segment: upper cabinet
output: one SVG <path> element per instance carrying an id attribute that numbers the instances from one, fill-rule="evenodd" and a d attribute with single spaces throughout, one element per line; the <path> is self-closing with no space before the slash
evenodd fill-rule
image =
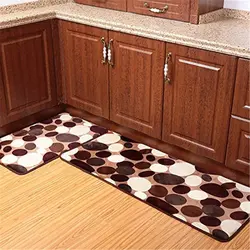
<path id="1" fill-rule="evenodd" d="M 0 103 L 1 111 L 0 120 L 1 126 L 14 121 L 43 110 L 55 106 L 57 103 L 56 88 L 54 70 L 52 34 L 51 31 L 51 20 L 8 29 L 0 30 Z"/>
<path id="2" fill-rule="evenodd" d="M 108 31 L 101 29 L 88 26 L 82 25 L 61 21 L 60 24 L 63 43 L 63 58 L 65 81 L 64 85 L 66 91 L 65 96 L 67 104 L 83 109 L 91 113 L 102 117 L 109 118 L 109 100 L 108 77 L 108 68 L 107 64 L 103 59 L 103 49 L 105 49 L 105 40 L 108 36 Z"/>
<path id="3" fill-rule="evenodd" d="M 234 83 L 236 67 L 236 57 L 229 56 L 207 51 L 171 44 L 167 44 L 167 61 L 168 71 L 166 71 L 166 82 L 164 96 L 163 135 L 163 140 L 169 143 L 174 144 L 195 153 L 215 160 L 219 162 L 224 162 L 226 149 L 232 103 Z"/>
<path id="4" fill-rule="evenodd" d="M 88 5 L 92 5 L 93 6 L 106 8 L 118 10 L 126 11 L 127 7 L 126 9 L 127 4 L 127 0 L 75 0 L 76 3 L 84 4 Z"/>
<path id="5" fill-rule="evenodd" d="M 89 5 L 100 7 L 113 9 L 120 10 L 158 17 L 166 18 L 171 19 L 188 22 L 195 24 L 199 24 L 199 16 L 213 11 L 219 9 L 223 8 L 224 0 L 75 0 L 76 3 L 84 4 Z"/>
<path id="6" fill-rule="evenodd" d="M 111 96 L 110 119 L 115 122 L 122 125 L 139 131 L 156 138 L 161 138 L 162 119 L 163 75 L 164 56 L 165 48 L 165 43 L 158 41 L 134 36 L 111 31 L 109 34 L 111 51 L 110 57 L 112 66 L 110 69 L 110 92 Z"/>
<path id="7" fill-rule="evenodd" d="M 130 0 L 132 1 L 128 1 L 128 11 L 151 16 L 160 17 L 178 20 L 185 21 L 189 21 L 190 17 L 190 6 L 191 2 L 188 0 L 159 0 L 155 1 L 151 0 Z"/>
<path id="8" fill-rule="evenodd" d="M 239 59 L 238 66 L 236 81 L 233 109 L 233 115 L 235 115 L 244 118 L 250 119 L 250 86 L 250 60 L 243 59 Z"/>

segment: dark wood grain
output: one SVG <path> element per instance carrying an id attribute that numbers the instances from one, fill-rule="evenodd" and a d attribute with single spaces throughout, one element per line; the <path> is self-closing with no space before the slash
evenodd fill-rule
<path id="1" fill-rule="evenodd" d="M 232 117 L 231 122 L 227 152 L 226 164 L 228 167 L 241 172 L 247 175 L 250 175 L 250 120 L 240 118 L 236 117 Z"/>
<path id="2" fill-rule="evenodd" d="M 172 71 L 170 75 L 171 80 L 171 84 L 165 85 L 164 104 L 163 127 L 163 140 L 198 154 L 223 163 L 225 159 L 225 155 L 232 103 L 236 66 L 236 59 L 235 57 L 197 49 L 171 44 L 167 44 L 167 52 L 172 52 Z"/>
<path id="3" fill-rule="evenodd" d="M 94 114 L 107 118 L 109 118 L 109 98 L 108 75 L 108 66 L 102 64 L 103 56 L 103 45 L 100 38 L 105 37 L 107 42 L 108 35 L 108 31 L 101 29 L 83 25 L 61 21 L 60 25 L 61 29 L 61 40 L 63 48 L 64 71 L 65 77 L 64 77 L 66 89 L 66 103 L 83 109 Z"/>
<path id="4" fill-rule="evenodd" d="M 111 130 L 121 134 L 136 141 L 140 142 L 167 153 L 172 156 L 183 160 L 191 163 L 195 165 L 200 167 L 204 172 L 213 173 L 224 176 L 231 179 L 248 186 L 250 185 L 249 181 L 249 177 L 247 175 L 229 168 L 225 167 L 225 165 L 214 161 L 205 157 L 193 153 L 176 146 L 169 144 L 158 139 L 153 138 L 150 136 L 134 130 L 124 126 L 119 125 L 109 120 L 99 117 L 98 117 L 86 112 L 67 105 L 65 110 L 73 115 L 81 117 L 94 123 L 107 128 Z"/>
<path id="5" fill-rule="evenodd" d="M 111 97 L 110 118 L 117 123 L 139 131 L 157 138 L 161 138 L 162 110 L 163 84 L 163 73 L 164 61 L 165 43 L 158 41 L 120 33 L 116 32 L 110 32 L 109 38 L 114 40 L 113 49 L 114 68 L 110 68 L 110 92 Z"/>
<path id="6" fill-rule="evenodd" d="M 112 9 L 126 11 L 127 7 L 127 0 L 75 0 L 76 3 L 90 5 L 98 7 L 100 7 Z"/>
<path id="7" fill-rule="evenodd" d="M 238 64 L 237 74 L 236 81 L 235 91 L 234 95 L 233 112 L 234 115 L 249 119 L 250 119 L 250 60 L 243 59 L 239 59 Z"/>
<path id="8" fill-rule="evenodd" d="M 190 1 L 188 0 L 131 0 L 127 2 L 127 8 L 129 12 L 132 12 L 140 14 L 148 15 L 158 17 L 166 18 L 184 21 L 189 21 L 190 17 Z M 147 2 L 151 8 L 155 8 L 162 9 L 167 5 L 168 6 L 168 10 L 164 13 L 154 13 L 144 6 L 145 1 L 146 2 Z"/>
<path id="9" fill-rule="evenodd" d="M 199 13 L 198 13 L 199 15 L 207 13 L 223 8 L 224 4 L 224 0 L 199 0 Z"/>
<path id="10" fill-rule="evenodd" d="M 46 21 L 37 23 L 6 29 L 0 31 L 0 85 L 1 95 L 0 99 L 1 115 L 1 126 L 14 121 L 51 107 L 55 106 L 57 103 L 56 84 L 55 79 L 52 44 L 51 21 Z"/>

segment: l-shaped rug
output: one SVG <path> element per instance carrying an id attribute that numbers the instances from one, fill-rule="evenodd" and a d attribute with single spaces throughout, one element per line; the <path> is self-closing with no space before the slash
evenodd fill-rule
<path id="1" fill-rule="evenodd" d="M 208 235 L 219 241 L 229 241 L 240 232 L 249 221 L 250 213 L 250 188 L 215 174 L 205 173 L 198 167 L 170 156 L 165 153 L 127 138 L 100 126 L 91 123 L 78 117 L 74 117 L 67 113 L 62 113 L 50 119 L 40 122 L 0 139 L 0 163 L 17 174 L 26 174 L 61 156 L 63 160 L 89 174 L 100 179 L 126 193 Z"/>

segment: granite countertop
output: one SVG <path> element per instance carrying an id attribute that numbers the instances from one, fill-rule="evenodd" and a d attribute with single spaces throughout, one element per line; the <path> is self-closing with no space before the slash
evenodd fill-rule
<path id="1" fill-rule="evenodd" d="M 159 40 L 209 50 L 250 59 L 250 20 L 238 19 L 230 17 L 225 17 L 220 20 L 213 21 L 208 23 L 197 25 L 182 22 L 130 13 L 111 10 L 76 4 L 71 2 L 53 5 L 38 5 L 25 11 L 24 6 L 22 10 L 14 11 L 0 10 L 0 29 L 11 27 L 34 22 L 55 18 L 79 23 L 122 32 Z M 60 3 L 59 0 L 55 3 Z"/>

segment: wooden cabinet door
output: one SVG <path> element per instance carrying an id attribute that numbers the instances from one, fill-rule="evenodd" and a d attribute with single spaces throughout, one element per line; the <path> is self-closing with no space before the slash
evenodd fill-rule
<path id="1" fill-rule="evenodd" d="M 237 74 L 236 81 L 235 91 L 234 95 L 233 112 L 234 115 L 249 119 L 250 119 L 250 60 L 243 59 L 239 59 L 238 64 Z"/>
<path id="2" fill-rule="evenodd" d="M 163 140 L 169 143 L 171 143 L 200 155 L 213 159 L 219 162 L 224 162 L 225 158 L 226 148 L 233 94 L 236 65 L 236 58 L 234 57 L 178 45 L 167 44 L 167 53 L 171 52 L 172 56 L 169 62 L 169 70 L 168 75 L 171 80 L 170 84 L 165 84 L 164 101 L 163 130 Z"/>
<path id="3" fill-rule="evenodd" d="M 232 116 L 231 121 L 229 137 L 228 144 L 227 152 L 226 165 L 227 166 L 233 169 L 244 173 L 250 175 L 250 141 L 250 120 L 244 119 L 234 116 Z"/>
<path id="4" fill-rule="evenodd" d="M 103 36 L 106 40 L 108 37 L 108 32 L 105 30 L 88 26 L 65 22 L 61 22 L 60 24 L 63 37 L 63 50 L 66 93 L 66 103 L 75 107 L 82 109 L 96 115 L 109 118 L 109 99 L 108 76 L 108 68 L 107 64 L 102 64 L 103 56 L 103 45 L 101 39 Z"/>
<path id="5" fill-rule="evenodd" d="M 112 9 L 126 11 L 127 0 L 75 0 L 76 3 L 90 5 L 98 7 L 100 7 Z"/>
<path id="6" fill-rule="evenodd" d="M 45 109 L 55 106 L 57 103 L 53 56 L 51 25 L 51 20 L 2 30 L 0 30 L 0 118 L 0 126 L 1 126 Z"/>
<path id="7" fill-rule="evenodd" d="M 158 17 L 166 18 L 184 21 L 189 21 L 190 17 L 190 0 L 129 0 L 127 4 L 128 11 L 151 16 Z M 165 10 L 163 9 L 166 8 Z"/>
<path id="8" fill-rule="evenodd" d="M 110 117 L 114 122 L 147 134 L 156 138 L 161 138 L 162 110 L 163 88 L 163 76 L 164 56 L 165 46 L 164 42 L 124 34 L 116 32 L 110 32 L 109 38 L 114 40 L 112 50 L 112 59 L 114 62 L 114 67 L 110 69 L 111 106 L 110 113 Z"/>

